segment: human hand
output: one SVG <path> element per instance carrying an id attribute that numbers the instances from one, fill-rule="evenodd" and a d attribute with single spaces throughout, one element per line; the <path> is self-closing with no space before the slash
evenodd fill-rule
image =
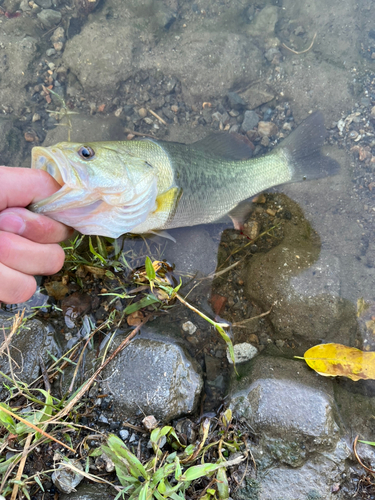
<path id="1" fill-rule="evenodd" d="M 21 168 L 0 166 L 0 301 L 7 303 L 20 303 L 29 299 L 36 290 L 36 282 L 33 275 L 47 275 L 56 273 L 60 270 L 64 262 L 64 251 L 57 243 L 66 239 L 73 233 L 72 229 L 43 215 L 35 214 L 24 208 L 31 203 L 41 200 L 51 195 L 59 189 L 60 185 L 46 171 Z"/>

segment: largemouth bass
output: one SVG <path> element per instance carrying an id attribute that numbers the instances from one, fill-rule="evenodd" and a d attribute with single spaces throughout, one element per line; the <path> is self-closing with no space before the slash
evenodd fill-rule
<path id="1" fill-rule="evenodd" d="M 277 147 L 270 153 L 262 157 L 250 158 L 251 149 L 233 134 L 216 134 L 190 145 L 147 139 L 135 141 L 79 143 L 63 142 L 50 147 L 35 147 L 32 151 L 32 168 L 46 170 L 61 185 L 61 189 L 51 196 L 28 207 L 34 212 L 41 213 L 76 229 L 84 234 L 94 234 L 116 238 L 127 232 L 138 234 L 213 222 L 234 210 L 240 203 L 267 189 L 277 185 L 333 175 L 339 168 L 338 163 L 320 152 L 326 134 L 322 113 L 316 112 L 311 115 Z"/>

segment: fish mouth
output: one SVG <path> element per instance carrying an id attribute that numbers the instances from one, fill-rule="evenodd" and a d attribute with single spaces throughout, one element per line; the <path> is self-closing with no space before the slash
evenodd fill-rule
<path id="1" fill-rule="evenodd" d="M 63 154 L 59 149 L 55 148 L 34 147 L 32 150 L 32 157 L 31 168 L 45 171 L 53 177 L 61 187 L 57 192 L 46 198 L 30 205 L 28 208 L 35 213 L 52 214 L 52 213 L 70 209 L 84 207 L 97 201 L 98 197 L 92 194 L 90 197 L 79 180 L 78 174 L 73 166 L 66 159 Z"/>
<path id="2" fill-rule="evenodd" d="M 31 168 L 36 169 L 43 170 L 50 174 L 62 187 L 65 184 L 64 175 L 66 168 L 64 168 L 64 162 L 63 158 L 59 158 L 58 151 L 56 150 L 49 151 L 48 149 L 41 147 L 34 147 L 32 150 L 32 157 Z"/>

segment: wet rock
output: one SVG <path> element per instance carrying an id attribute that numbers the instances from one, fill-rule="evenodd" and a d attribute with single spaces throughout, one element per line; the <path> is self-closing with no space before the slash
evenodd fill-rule
<path id="1" fill-rule="evenodd" d="M 231 108 L 236 110 L 240 110 L 246 107 L 246 103 L 242 97 L 238 94 L 235 92 L 228 92 L 227 95 L 228 103 Z"/>
<path id="2" fill-rule="evenodd" d="M 261 449 L 266 450 L 268 456 L 281 463 L 294 467 L 300 466 L 314 453 L 329 452 L 335 449 L 339 436 L 339 428 L 335 421 L 333 408 L 334 404 L 331 381 L 318 381 L 316 375 L 303 364 L 297 364 L 294 360 L 258 356 L 255 360 L 240 370 L 242 374 L 246 373 L 242 380 L 233 382 L 231 391 L 230 406 L 238 417 L 244 418 L 260 439 L 260 447 L 257 451 L 253 450 L 254 456 L 262 457 Z"/>
<path id="3" fill-rule="evenodd" d="M 275 6 L 271 5 L 266 5 L 261 11 L 257 13 L 255 17 L 253 22 L 249 26 L 249 35 L 253 37 L 258 37 L 267 39 L 274 36 L 275 28 L 276 23 L 278 19 L 279 8 Z"/>
<path id="4" fill-rule="evenodd" d="M 62 500 L 103 500 L 103 498 L 111 498 L 111 495 L 115 496 L 117 491 L 113 488 L 106 485 L 97 484 L 97 483 L 95 484 L 83 484 L 78 486 L 76 491 L 71 492 L 70 494 L 63 493 L 58 497 Z"/>
<path id="5" fill-rule="evenodd" d="M 250 261 L 242 278 L 245 283 L 245 291 L 249 299 L 258 303 L 265 312 L 274 307 L 268 318 L 274 327 L 276 338 L 291 338 L 298 334 L 300 350 L 311 347 L 311 343 L 321 339 L 346 344 L 357 329 L 354 306 L 339 297 L 340 286 L 338 260 L 334 256 L 323 253 L 319 261 L 320 245 L 319 238 L 303 215 L 298 205 L 283 195 L 279 195 L 277 199 L 282 207 L 291 214 L 291 218 L 283 223 L 284 237 L 282 242 L 267 253 L 257 254 Z"/>
<path id="6" fill-rule="evenodd" d="M 257 126 L 259 122 L 259 118 L 257 114 L 253 111 L 246 111 L 245 113 L 243 122 L 241 126 L 242 130 L 245 132 L 249 131 L 253 129 Z"/>
<path id="7" fill-rule="evenodd" d="M 239 488 L 232 496 L 233 500 L 248 500 L 253 497 L 259 500 L 273 500 L 277 499 L 288 500 L 315 500 L 340 499 L 347 498 L 340 495 L 331 495 L 335 486 L 342 484 L 347 468 L 345 464 L 345 458 L 347 458 L 349 451 L 347 446 L 343 457 L 340 449 L 345 447 L 345 443 L 340 442 L 338 448 L 337 452 L 330 457 L 320 456 L 316 457 L 299 468 L 292 468 L 283 466 L 279 467 L 272 467 L 272 470 L 267 469 L 258 473 L 257 479 L 246 478 L 244 482 L 246 487 Z M 256 497 L 253 495 L 256 491 Z"/>
<path id="8" fill-rule="evenodd" d="M 52 6 L 52 0 L 37 0 L 35 3 L 40 7 L 43 9 L 50 9 Z"/>
<path id="9" fill-rule="evenodd" d="M 278 130 L 276 124 L 272 122 L 262 121 L 261 120 L 258 124 L 258 132 L 260 136 L 270 137 L 276 134 Z"/>
<path id="10" fill-rule="evenodd" d="M 246 103 L 248 109 L 253 109 L 257 108 L 260 106 L 273 100 L 275 95 L 271 88 L 267 85 L 263 83 L 258 83 L 251 86 L 246 91 L 239 93 Z"/>
<path id="11" fill-rule="evenodd" d="M 41 21 L 45 28 L 52 28 L 52 27 L 60 22 L 62 17 L 61 12 L 51 9 L 45 9 L 38 13 L 37 16 L 40 21 Z"/>
<path id="12" fill-rule="evenodd" d="M 19 378 L 22 382 L 29 384 L 37 378 L 40 374 L 40 356 L 47 365 L 51 358 L 49 357 L 48 351 L 54 356 L 58 357 L 61 355 L 59 346 L 58 346 L 54 337 L 54 331 L 52 327 L 46 326 L 39 320 L 33 319 L 27 322 L 27 328 L 20 330 L 18 334 L 14 335 L 11 340 L 10 347 L 10 352 L 11 356 L 14 361 L 13 366 L 14 375 Z M 4 315 L 0 313 L 0 331 L 2 332 L 4 326 L 6 335 L 9 335 L 9 329 L 12 325 L 12 316 Z M 10 377 L 11 374 L 8 358 L 3 354 L 0 360 L 0 370 Z M 1 382 L 0 395 L 4 391 L 3 386 L 3 382 L 10 383 L 0 375 L 0 384 Z"/>
<path id="13" fill-rule="evenodd" d="M 104 370 L 104 390 L 115 395 L 114 405 L 116 414 L 122 419 L 141 416 L 143 412 L 149 415 L 154 415 L 158 420 L 167 421 L 187 413 L 193 412 L 198 402 L 203 383 L 199 368 L 182 347 L 171 339 L 159 340 L 145 338 L 135 340 L 115 358 L 111 364 Z M 114 343 L 118 345 L 119 340 Z"/>

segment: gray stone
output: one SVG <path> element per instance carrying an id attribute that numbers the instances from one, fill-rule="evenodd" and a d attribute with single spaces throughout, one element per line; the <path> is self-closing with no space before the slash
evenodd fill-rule
<path id="1" fill-rule="evenodd" d="M 251 86 L 245 91 L 241 92 L 242 97 L 246 103 L 246 108 L 253 109 L 257 108 L 263 104 L 267 103 L 274 99 L 275 95 L 273 91 L 268 85 L 263 82 L 257 83 Z"/>
<path id="2" fill-rule="evenodd" d="M 114 405 L 115 411 L 119 420 L 142 415 L 154 415 L 158 420 L 169 421 L 183 414 L 190 413 L 194 411 L 198 402 L 203 384 L 202 376 L 198 367 L 182 347 L 171 339 L 157 340 L 142 338 L 135 340 L 115 358 L 105 370 L 103 376 L 104 380 L 103 384 L 104 390 L 115 396 Z M 119 343 L 121 339 L 116 339 L 115 344 Z"/>
<path id="3" fill-rule="evenodd" d="M 45 9 L 38 13 L 37 16 L 38 18 L 46 28 L 52 28 L 52 27 L 60 22 L 62 17 L 61 12 L 51 9 Z"/>
<path id="4" fill-rule="evenodd" d="M 235 344 L 233 348 L 234 352 L 235 363 L 241 363 L 246 362 L 250 360 L 255 357 L 258 353 L 258 349 L 250 343 L 243 343 Z M 233 364 L 228 347 L 227 349 L 227 358 L 230 364 Z"/>
<path id="5" fill-rule="evenodd" d="M 43 9 L 50 9 L 52 6 L 52 0 L 37 0 L 36 4 Z"/>
<path id="6" fill-rule="evenodd" d="M 122 440 L 125 441 L 129 438 L 129 431 L 125 429 L 119 431 L 119 434 Z"/>
<path id="7" fill-rule="evenodd" d="M 241 127 L 244 132 L 250 131 L 256 127 L 259 121 L 259 118 L 257 114 L 253 111 L 247 110 L 244 115 L 244 119 Z"/>
<path id="8" fill-rule="evenodd" d="M 25 383 L 29 384 L 35 380 L 40 374 L 40 356 L 46 365 L 51 359 L 47 351 L 48 351 L 54 356 L 59 357 L 61 353 L 54 337 L 54 330 L 49 326 L 45 326 L 40 320 L 32 319 L 27 321 L 26 325 L 17 334 L 12 337 L 9 349 L 13 364 L 12 366 L 15 377 Z M 0 332 L 5 327 L 5 333 L 8 337 L 13 321 L 12 317 L 5 317 L 0 314 Z M 0 370 L 10 377 L 11 375 L 9 364 L 8 358 L 4 352 L 0 360 Z M 0 394 L 4 391 L 3 382 L 10 383 L 4 378 L 0 376 Z"/>
<path id="9" fill-rule="evenodd" d="M 256 480 L 248 478 L 245 481 L 245 487 L 238 490 L 232 495 L 233 500 L 247 500 L 251 499 L 262 500 L 337 500 L 345 497 L 332 493 L 332 489 L 334 485 L 342 483 L 342 475 L 346 470 L 345 462 L 335 462 L 324 457 L 317 457 L 313 460 L 308 462 L 301 467 L 292 469 L 284 466 L 276 467 L 259 474 Z"/>
<path id="10" fill-rule="evenodd" d="M 301 466 L 311 454 L 334 450 L 339 437 L 339 429 L 335 421 L 333 407 L 334 403 L 329 383 L 325 387 L 319 387 L 316 380 L 316 375 L 304 365 L 292 360 L 263 357 L 259 355 L 250 366 L 248 375 L 239 382 L 232 383 L 232 395 L 230 401 L 230 405 L 237 417 L 245 418 L 248 424 L 259 437 L 262 449 L 267 450 L 267 454 L 279 462 L 295 467 Z"/>
<path id="11" fill-rule="evenodd" d="M 236 110 L 240 110 L 246 107 L 246 103 L 240 95 L 235 92 L 228 92 L 227 94 L 228 102 L 231 108 Z"/>
<path id="12" fill-rule="evenodd" d="M 107 485 L 102 485 L 97 483 L 95 484 L 83 484 L 78 486 L 76 491 L 71 492 L 70 494 L 63 493 L 58 497 L 62 500 L 102 500 L 105 498 L 111 498 L 111 495 L 115 496 L 117 492 L 114 488 L 112 488 Z"/>

